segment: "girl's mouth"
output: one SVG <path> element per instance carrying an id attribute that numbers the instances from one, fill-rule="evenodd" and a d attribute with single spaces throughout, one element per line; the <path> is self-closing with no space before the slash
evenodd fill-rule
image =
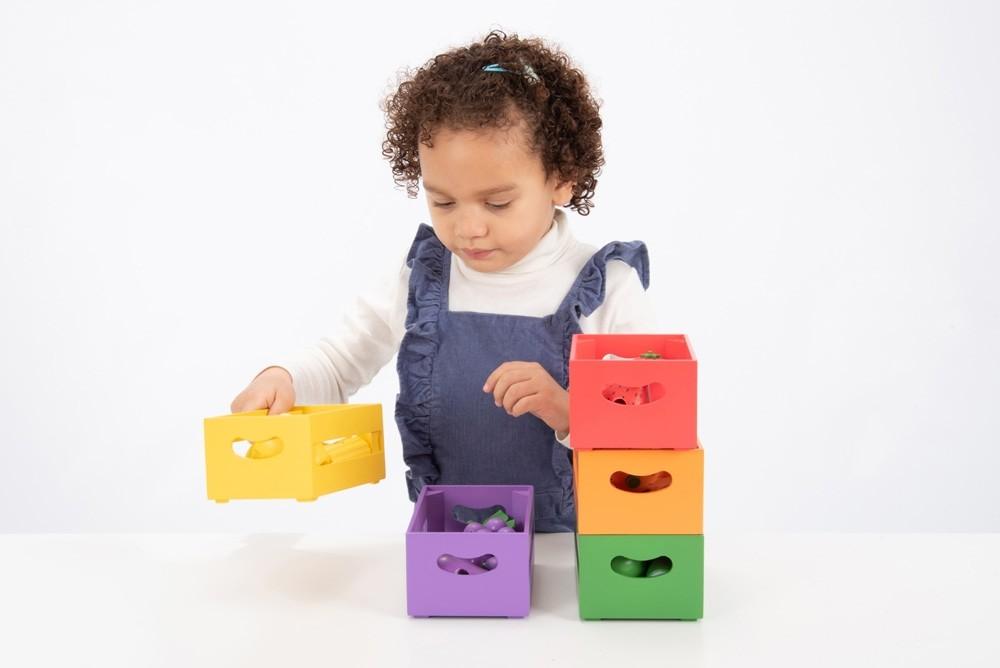
<path id="1" fill-rule="evenodd" d="M 469 258 L 477 260 L 485 259 L 487 257 L 494 251 L 492 250 L 464 249 L 462 249 L 462 253 L 466 255 Z"/>

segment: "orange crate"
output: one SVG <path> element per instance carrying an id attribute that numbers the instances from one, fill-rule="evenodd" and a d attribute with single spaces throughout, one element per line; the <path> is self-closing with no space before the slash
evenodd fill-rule
<path id="1" fill-rule="evenodd" d="M 699 448 L 682 450 L 602 450 L 574 452 L 574 477 L 577 513 L 577 533 L 582 534 L 703 534 L 703 502 L 704 450 Z"/>

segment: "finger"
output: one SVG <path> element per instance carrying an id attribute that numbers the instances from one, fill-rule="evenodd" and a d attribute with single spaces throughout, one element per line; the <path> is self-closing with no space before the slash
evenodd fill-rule
<path id="1" fill-rule="evenodd" d="M 528 363 L 520 361 L 509 361 L 500 365 L 490 373 L 484 384 L 483 388 L 484 392 L 492 392 L 495 384 L 500 376 L 513 369 L 521 368 L 532 363 Z"/>
<path id="2" fill-rule="evenodd" d="M 488 376 L 484 383 L 483 390 L 485 392 L 491 392 L 494 390 L 494 386 L 499 377 L 510 368 L 511 362 L 505 362 L 494 369 Z"/>
<path id="3" fill-rule="evenodd" d="M 509 412 L 513 417 L 519 417 L 536 409 L 540 395 L 537 393 L 532 393 L 518 399 L 511 408 Z"/>
<path id="4" fill-rule="evenodd" d="M 515 384 L 510 387 L 505 394 L 503 400 L 503 406 L 506 411 L 510 413 L 517 401 L 523 397 L 537 392 L 536 385 L 529 380 L 526 380 Z"/>
<path id="5" fill-rule="evenodd" d="M 245 412 L 252 411 L 268 407 L 269 402 L 258 391 L 250 393 L 245 392 L 238 395 L 230 409 L 237 409 L 233 412 Z"/>
<path id="6" fill-rule="evenodd" d="M 291 409 L 294 403 L 294 394 L 292 393 L 278 391 L 276 395 L 275 399 L 271 405 L 269 411 L 269 415 L 279 414 L 287 412 Z"/>
<path id="7" fill-rule="evenodd" d="M 510 387 L 518 383 L 531 379 L 531 374 L 521 370 L 511 370 L 502 375 L 497 381 L 493 392 L 495 404 L 499 406 L 505 402 L 505 397 Z"/>
<path id="8" fill-rule="evenodd" d="M 235 414 L 235 413 L 246 412 L 247 408 L 248 399 L 245 393 L 240 393 L 233 401 L 231 404 L 231 412 Z"/>

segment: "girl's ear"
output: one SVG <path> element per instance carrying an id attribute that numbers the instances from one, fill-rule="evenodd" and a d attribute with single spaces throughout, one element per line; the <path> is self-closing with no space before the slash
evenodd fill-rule
<path id="1" fill-rule="evenodd" d="M 575 186 L 575 182 L 569 181 L 564 181 L 559 183 L 553 192 L 553 204 L 560 206 L 567 206 L 572 197 L 573 190 Z"/>

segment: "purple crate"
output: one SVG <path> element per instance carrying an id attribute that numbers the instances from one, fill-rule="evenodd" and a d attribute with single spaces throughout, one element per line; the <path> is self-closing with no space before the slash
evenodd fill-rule
<path id="1" fill-rule="evenodd" d="M 407 601 L 408 614 L 417 617 L 442 616 L 479 616 L 526 617 L 530 612 L 533 562 L 534 510 L 533 486 L 527 485 L 425 485 L 418 496 L 406 535 Z M 453 519 L 452 510 L 456 504 L 477 508 L 501 504 L 516 521 L 514 533 L 464 532 L 465 525 Z M 462 575 L 442 569 L 437 562 L 443 554 L 472 560 L 487 554 L 496 557 L 496 567 L 486 572 Z"/>

